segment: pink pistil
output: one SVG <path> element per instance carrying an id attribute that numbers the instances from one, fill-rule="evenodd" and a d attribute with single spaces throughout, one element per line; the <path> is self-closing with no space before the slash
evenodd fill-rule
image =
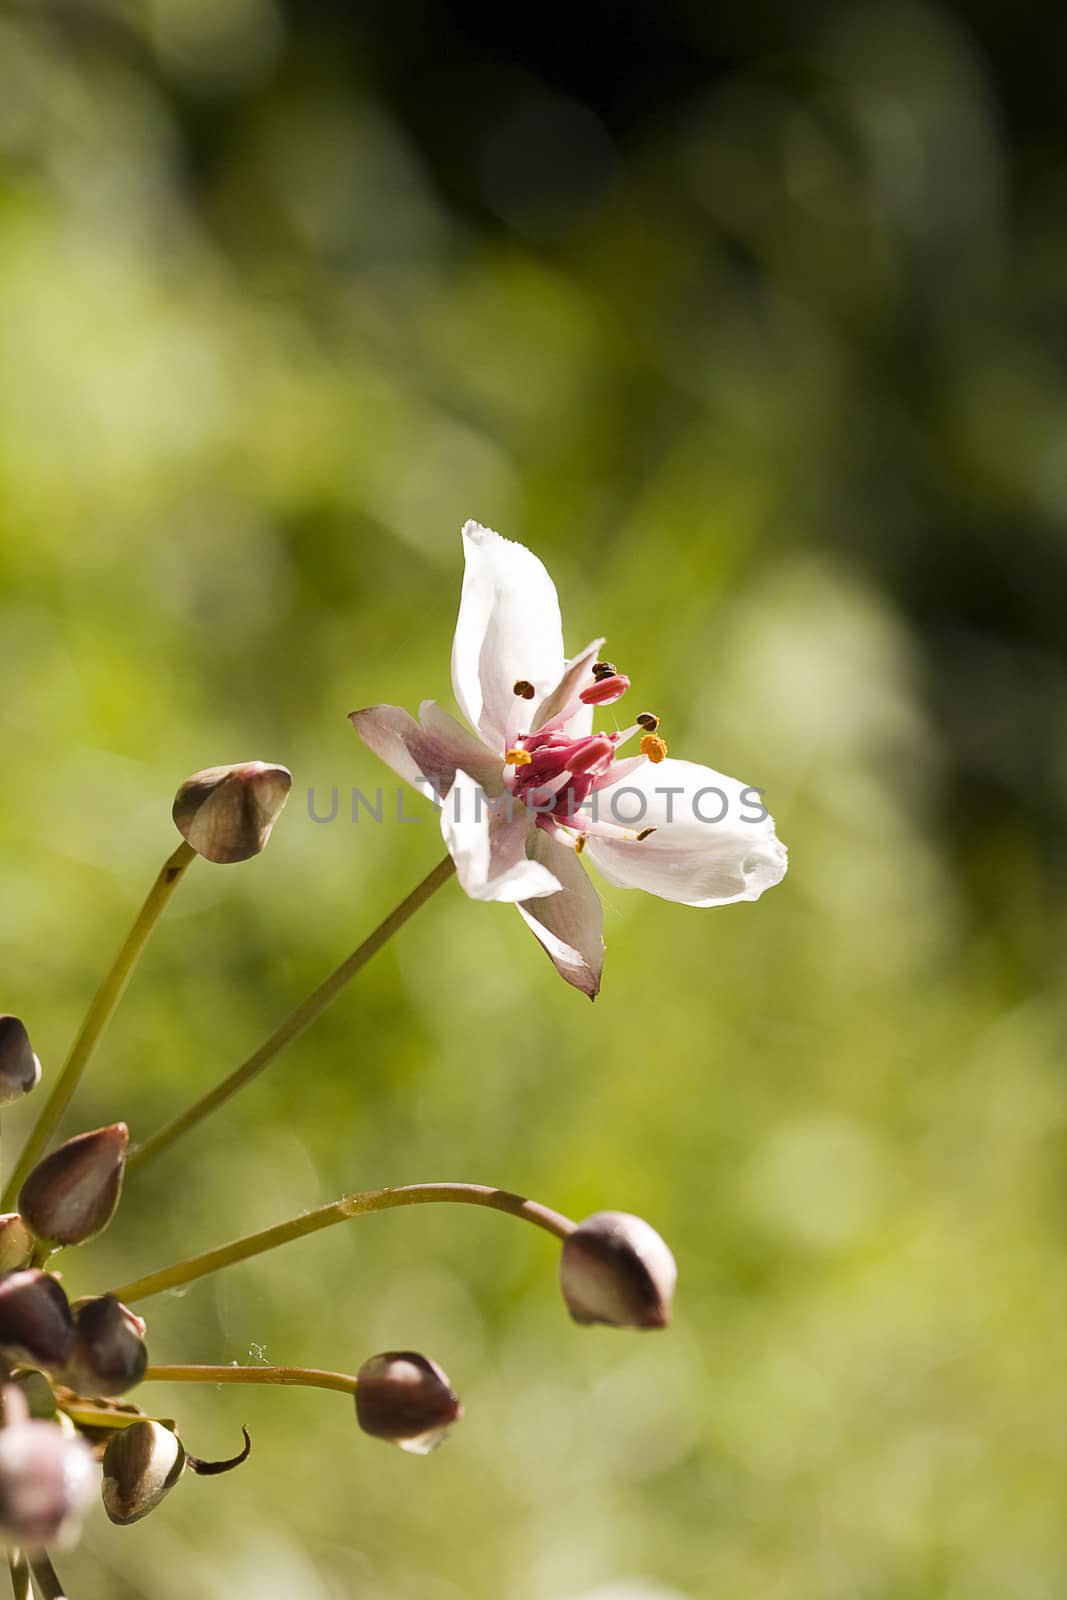
<path id="1" fill-rule="evenodd" d="M 597 680 L 580 691 L 579 698 L 584 705 L 609 705 L 620 699 L 630 687 L 630 679 L 623 674 L 615 674 Z"/>

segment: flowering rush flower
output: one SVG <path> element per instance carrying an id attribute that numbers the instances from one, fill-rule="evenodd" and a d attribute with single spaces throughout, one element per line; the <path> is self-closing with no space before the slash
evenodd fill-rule
<path id="1" fill-rule="evenodd" d="M 357 733 L 397 774 L 440 803 L 442 831 L 463 888 L 474 899 L 512 902 L 566 981 L 595 998 L 603 965 L 602 906 L 579 857 L 586 854 L 609 882 L 701 908 L 757 898 L 786 873 L 786 853 L 756 792 L 704 766 L 669 758 L 654 715 L 646 713 L 621 730 L 593 732 L 594 714 L 624 697 L 631 681 L 600 656 L 603 639 L 595 640 L 573 659 L 565 658 L 559 598 L 544 565 L 529 550 L 472 521 L 463 527 L 465 574 L 452 654 L 452 687 L 470 730 L 430 700 L 421 703 L 417 722 L 402 708 L 381 704 L 350 714 Z M 639 753 L 620 757 L 621 749 L 636 739 Z"/>

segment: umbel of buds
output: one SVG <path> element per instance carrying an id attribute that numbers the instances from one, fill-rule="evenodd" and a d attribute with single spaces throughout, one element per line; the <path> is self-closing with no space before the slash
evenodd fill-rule
<path id="1" fill-rule="evenodd" d="M 11 1273 L 0 1279 L 0 1348 L 9 1358 L 31 1366 L 54 1370 L 62 1368 L 70 1357 L 74 1342 L 74 1323 L 66 1295 L 57 1280 L 43 1271 L 28 1269 Z"/>
<path id="2" fill-rule="evenodd" d="M 118 1203 L 124 1173 L 129 1135 L 126 1123 L 117 1123 L 70 1139 L 45 1158 L 31 1171 L 21 1190 L 18 1203 L 20 1214 L 38 1238 L 57 1245 L 77 1245 L 96 1235 L 109 1223 Z"/>
<path id="3" fill-rule="evenodd" d="M 11 1385 L 4 1390 L 4 1407 L 7 1423 L 0 1431 L 0 1538 L 13 1545 L 33 1547 L 68 1542 L 94 1492 L 96 1471 L 92 1453 L 83 1440 L 50 1421 L 28 1420 L 23 1399 Z"/>
<path id="4" fill-rule="evenodd" d="M 358 1423 L 365 1433 L 395 1444 L 410 1453 L 425 1455 L 437 1447 L 462 1414 L 462 1408 L 445 1374 L 438 1365 L 418 1352 L 384 1352 L 372 1357 L 359 1369 L 355 1393 L 355 1406 Z"/>
<path id="5" fill-rule="evenodd" d="M 72 1309 L 74 1317 L 74 1337 L 72 1351 L 63 1373 L 64 1382 L 81 1394 L 108 1397 L 123 1394 L 142 1380 L 147 1363 L 147 1353 L 144 1341 L 145 1323 L 113 1296 L 107 1294 L 77 1302 Z"/>
<path id="6" fill-rule="evenodd" d="M 17 1213 L 0 1214 L 0 1273 L 7 1273 L 27 1265 L 31 1258 L 34 1244 L 33 1238 L 22 1219 Z"/>
<path id="7" fill-rule="evenodd" d="M 580 1324 L 603 1323 L 618 1327 L 645 1329 L 667 1327 L 677 1278 L 676 1262 L 668 1246 L 650 1225 L 637 1216 L 617 1211 L 602 1211 L 583 1221 L 563 1242 L 560 1275 L 562 1294 L 573 1319 Z"/>
<path id="8" fill-rule="evenodd" d="M 201 856 L 214 863 L 228 864 L 247 860 L 265 849 L 274 824 L 287 800 L 293 779 L 285 767 L 257 761 L 206 769 L 191 776 L 178 790 L 172 812 L 174 822 L 187 843 Z"/>
<path id="9" fill-rule="evenodd" d="M 26 1028 L 20 1019 L 10 1014 L 0 1014 L 0 1105 L 9 1104 L 19 1099 L 33 1089 L 41 1078 L 41 1064 L 32 1048 Z"/>
<path id="10" fill-rule="evenodd" d="M 145 1419 L 117 1431 L 108 1444 L 103 1457 L 102 1498 L 106 1513 L 113 1523 L 124 1525 L 136 1522 L 153 1510 L 177 1483 L 186 1466 L 186 1452 L 176 1434 L 159 1422 Z"/>

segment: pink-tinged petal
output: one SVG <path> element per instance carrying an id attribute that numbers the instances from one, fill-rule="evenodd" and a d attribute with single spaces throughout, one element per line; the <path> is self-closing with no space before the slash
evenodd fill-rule
<path id="1" fill-rule="evenodd" d="M 548 695 L 564 671 L 562 624 L 556 590 L 542 562 L 527 549 L 470 520 L 463 529 L 465 572 L 452 655 L 452 682 L 457 701 L 466 717 L 488 745 L 503 752 L 530 715 L 531 700 L 518 697 L 513 690 L 516 682 L 525 681 L 533 686 L 536 700 Z"/>
<path id="2" fill-rule="evenodd" d="M 395 772 L 422 792 L 442 796 L 448 793 L 454 781 L 457 768 L 461 766 L 475 775 L 489 793 L 499 793 L 503 785 L 501 764 L 476 737 L 432 701 L 425 701 L 420 708 L 421 723 L 415 721 L 406 710 L 396 706 L 379 705 L 351 713 L 350 720 L 363 741 Z"/>
<path id="3" fill-rule="evenodd" d="M 579 701 L 579 692 L 592 678 L 592 665 L 598 658 L 605 639 L 599 638 L 591 642 L 581 653 L 568 663 L 562 676 L 552 691 L 538 707 L 530 723 L 531 730 L 541 729 L 560 716 L 572 738 L 592 730 L 593 709 Z"/>
<path id="4" fill-rule="evenodd" d="M 756 899 L 784 877 L 788 852 L 776 837 L 773 820 L 764 814 L 756 791 L 711 769 L 693 763 L 670 759 L 643 767 L 620 784 L 601 790 L 594 797 L 599 819 L 637 831 L 656 830 L 644 838 L 619 839 L 590 834 L 586 852 L 609 882 L 625 888 L 638 888 L 676 902 L 702 907 Z"/>
<path id="5" fill-rule="evenodd" d="M 456 865 L 458 879 L 465 892 L 474 899 L 510 902 L 554 895 L 561 887 L 559 880 L 541 863 L 526 856 L 526 841 L 534 823 L 530 813 L 522 803 L 506 792 L 492 802 L 481 785 L 469 774 L 460 769 L 441 811 L 441 832 Z"/>
<path id="6" fill-rule="evenodd" d="M 554 842 L 543 829 L 538 829 L 527 843 L 528 855 L 545 865 L 562 886 L 562 893 L 518 904 L 517 909 L 564 979 L 594 1000 L 598 992 L 604 958 L 602 931 L 602 910 L 599 898 L 575 851 Z"/>

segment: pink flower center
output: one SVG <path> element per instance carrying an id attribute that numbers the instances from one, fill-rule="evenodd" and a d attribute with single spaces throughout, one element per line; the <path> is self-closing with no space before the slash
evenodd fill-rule
<path id="1" fill-rule="evenodd" d="M 646 712 L 629 728 L 613 733 L 600 732 L 578 737 L 570 736 L 564 728 L 582 705 L 609 705 L 620 699 L 630 687 L 630 680 L 608 663 L 601 662 L 592 667 L 591 680 L 576 693 L 575 701 L 540 729 L 519 736 L 505 754 L 506 782 L 514 795 L 537 815 L 539 825 L 550 830 L 560 826 L 583 833 L 588 820 L 578 812 L 594 791 L 613 785 L 645 760 L 661 761 L 668 751 L 665 743 L 654 734 L 659 719 Z M 641 756 L 631 761 L 619 762 L 616 755 L 620 745 L 635 735 L 641 735 Z"/>

